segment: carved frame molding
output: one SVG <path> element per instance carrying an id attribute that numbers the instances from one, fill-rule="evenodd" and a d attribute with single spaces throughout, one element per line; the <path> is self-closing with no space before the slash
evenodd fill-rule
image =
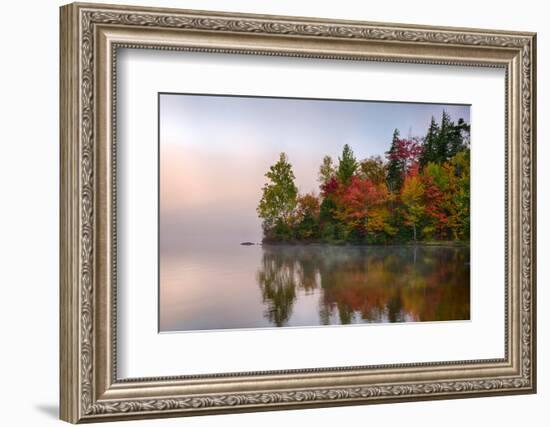
<path id="1" fill-rule="evenodd" d="M 71 4 L 61 8 L 61 255 L 61 419 L 74 422 L 214 413 L 475 396 L 506 393 L 532 393 L 536 390 L 535 289 L 535 194 L 535 34 L 313 19 L 85 4 Z M 205 376 L 116 380 L 116 149 L 116 51 L 123 47 L 343 59 L 502 67 L 507 71 L 507 129 L 507 186 L 506 357 L 501 360 L 465 361 L 371 367 L 361 367 L 213 375 Z M 265 384 L 266 377 L 274 380 Z"/>

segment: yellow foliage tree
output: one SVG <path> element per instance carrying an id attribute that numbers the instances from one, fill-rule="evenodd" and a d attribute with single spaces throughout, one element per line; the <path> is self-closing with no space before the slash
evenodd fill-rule
<path id="1" fill-rule="evenodd" d="M 401 199 L 404 206 L 404 215 L 406 223 L 412 226 L 413 230 L 413 238 L 416 243 L 417 237 L 417 226 L 421 220 L 425 209 L 424 202 L 423 204 L 424 188 L 422 182 L 418 173 L 413 173 L 406 176 L 401 191 Z"/>

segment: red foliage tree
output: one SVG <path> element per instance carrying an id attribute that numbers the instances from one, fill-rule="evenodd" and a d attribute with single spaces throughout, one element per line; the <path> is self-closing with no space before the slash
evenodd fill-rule
<path id="1" fill-rule="evenodd" d="M 325 198 L 336 193 L 340 187 L 340 183 L 336 177 L 331 177 L 331 178 L 320 186 L 321 190 L 321 194 L 323 198 Z"/>
<path id="2" fill-rule="evenodd" d="M 391 150 L 387 153 L 387 157 L 390 162 L 396 162 L 402 165 L 403 169 L 402 173 L 406 174 L 410 173 L 411 169 L 412 168 L 419 164 L 419 160 L 423 150 L 422 143 L 415 139 L 396 139 Z"/>
<path id="3" fill-rule="evenodd" d="M 430 225 L 426 227 L 426 234 L 432 234 L 438 238 L 442 238 L 446 237 L 446 232 L 448 225 L 448 216 L 445 209 L 445 194 L 435 182 L 432 176 L 423 173 L 422 179 L 424 190 L 425 215 L 426 215 Z"/>
<path id="4" fill-rule="evenodd" d="M 336 216 L 343 223 L 347 224 L 349 231 L 355 230 L 363 235 L 367 230 L 368 219 L 371 212 L 378 206 L 386 202 L 387 194 L 387 190 L 385 185 L 376 185 L 369 179 L 352 176 L 347 186 L 340 186 L 335 194 L 335 199 L 337 207 Z"/>

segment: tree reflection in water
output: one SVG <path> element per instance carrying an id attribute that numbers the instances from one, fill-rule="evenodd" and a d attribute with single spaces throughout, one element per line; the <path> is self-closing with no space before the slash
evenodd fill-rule
<path id="1" fill-rule="evenodd" d="M 296 297 L 296 288 L 304 285 L 297 283 L 296 279 L 295 266 L 300 263 L 282 256 L 264 252 L 262 260 L 262 267 L 258 274 L 258 281 L 261 287 L 263 303 L 267 305 L 266 318 L 272 323 L 277 326 L 284 326 L 292 313 L 292 307 Z"/>
<path id="2" fill-rule="evenodd" d="M 257 277 L 265 307 L 265 316 L 274 326 L 284 326 L 288 324 L 300 293 L 319 295 L 319 325 L 355 323 L 466 320 L 470 315 L 470 289 L 469 246 L 405 246 L 367 247 L 311 245 L 307 246 L 265 245 L 260 268 Z"/>

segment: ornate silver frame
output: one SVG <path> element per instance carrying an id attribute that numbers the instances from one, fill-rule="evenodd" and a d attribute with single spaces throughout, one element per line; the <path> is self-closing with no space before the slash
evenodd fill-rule
<path id="1" fill-rule="evenodd" d="M 74 423 L 82 422 L 296 408 L 527 393 L 536 391 L 535 287 L 536 269 L 535 103 L 536 35 L 531 33 L 313 19 L 90 4 L 73 4 L 61 7 L 61 30 L 60 133 L 61 137 L 60 300 L 60 351 L 61 419 Z M 115 147 L 116 125 L 116 53 L 118 47 L 181 50 L 339 59 L 501 67 L 506 70 L 506 188 L 505 357 L 501 359 L 243 373 L 164 378 L 116 379 L 116 155 Z"/>

